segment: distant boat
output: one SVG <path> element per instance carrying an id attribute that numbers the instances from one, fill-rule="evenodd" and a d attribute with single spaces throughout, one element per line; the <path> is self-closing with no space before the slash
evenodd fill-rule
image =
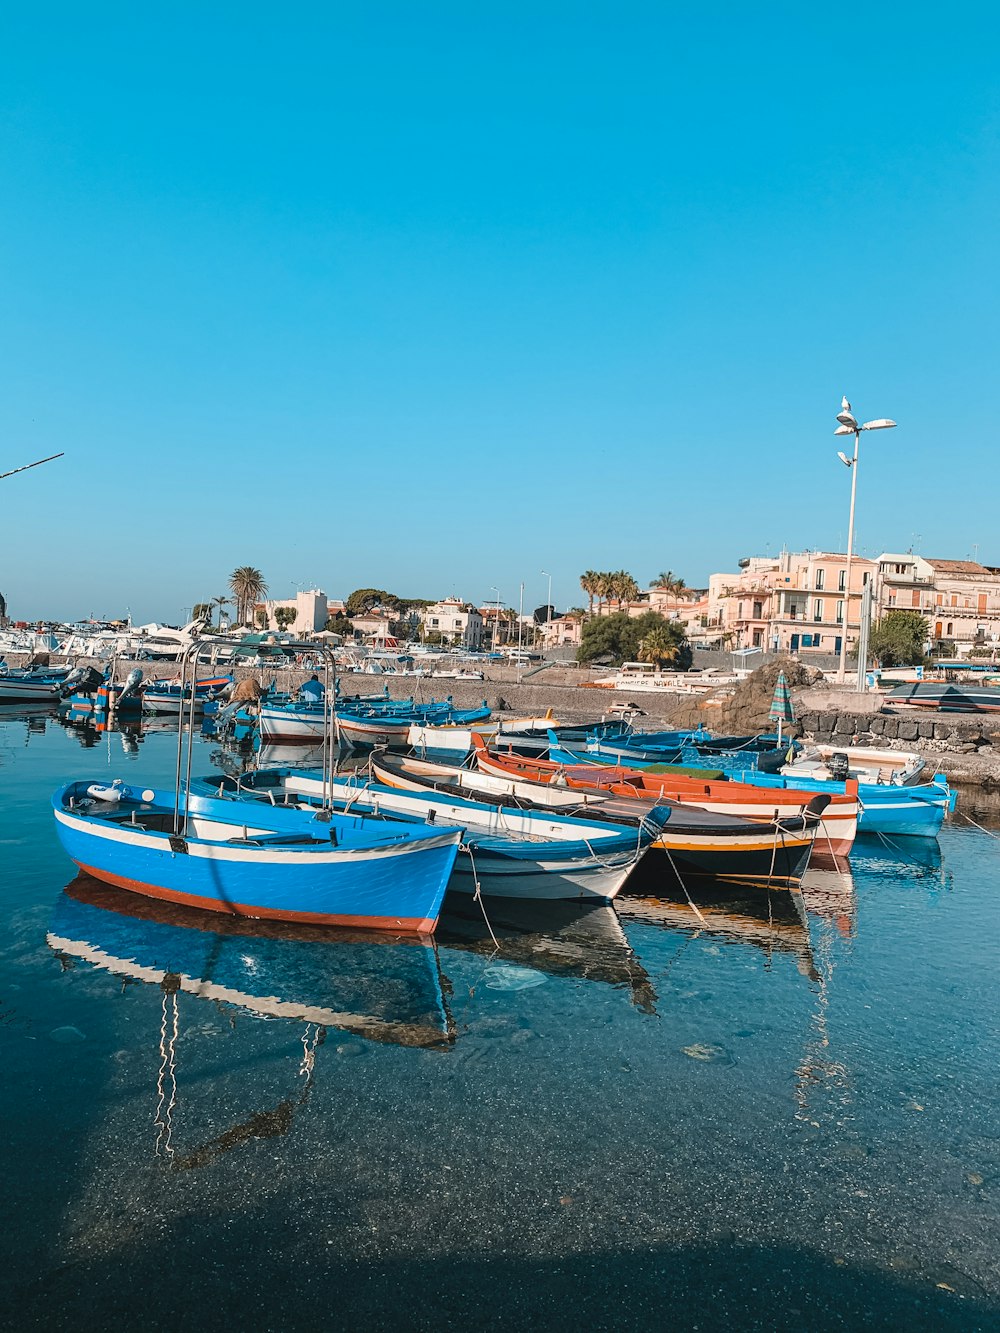
<path id="1" fill-rule="evenodd" d="M 889 705 L 904 703 L 925 708 L 948 712 L 967 712 L 976 713 L 1000 711 L 1000 687 L 966 681 L 923 681 L 898 685 L 884 696 L 885 703 Z"/>
<path id="2" fill-rule="evenodd" d="M 148 712 L 175 715 L 191 706 L 191 685 L 184 686 L 177 680 L 154 680 L 146 685 L 143 691 L 143 709 Z M 219 676 L 196 681 L 193 704 L 196 715 L 204 711 L 207 704 L 225 697 L 233 686 L 233 678 L 229 676 Z"/>

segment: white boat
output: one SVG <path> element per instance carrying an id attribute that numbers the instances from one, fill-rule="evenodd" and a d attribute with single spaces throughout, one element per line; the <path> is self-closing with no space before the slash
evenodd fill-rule
<path id="1" fill-rule="evenodd" d="M 508 719 L 494 724 L 483 722 L 468 726 L 411 724 L 408 730 L 406 740 L 415 753 L 424 757 L 433 756 L 465 757 L 476 748 L 476 736 L 494 741 L 506 735 L 521 735 L 545 730 L 555 725 L 550 710 L 545 716 Z"/>
<path id="2" fill-rule="evenodd" d="M 45 703 L 56 702 L 60 696 L 63 680 L 52 680 L 45 676 L 19 675 L 11 673 L 7 675 L 0 675 L 0 703 Z"/>
<path id="3" fill-rule="evenodd" d="M 841 781 L 856 779 L 860 782 L 883 785 L 910 786 L 920 784 L 926 761 L 915 752 L 828 744 L 811 744 L 792 762 L 783 766 L 780 773 L 791 778 L 800 777 L 814 779 Z"/>
<path id="4" fill-rule="evenodd" d="M 287 797 L 326 802 L 334 809 L 362 816 L 385 816 L 437 827 L 443 823 L 464 828 L 463 852 L 456 861 L 450 889 L 474 895 L 479 887 L 488 896 L 523 899 L 612 901 L 657 833 L 666 812 L 637 829 L 580 818 L 494 805 L 433 792 L 413 792 L 341 778 L 325 781 L 321 776 L 296 770 L 268 770 L 243 775 L 239 784 L 240 797 L 261 790 L 279 804 Z M 215 795 L 226 788 L 226 781 L 213 778 L 195 787 Z"/>
<path id="5" fill-rule="evenodd" d="M 646 692 L 660 692 L 680 694 L 696 694 L 705 693 L 721 685 L 732 685 L 742 678 L 738 673 L 724 673 L 711 669 L 701 672 L 662 671 L 652 663 L 626 662 L 612 675 L 587 682 L 584 688 L 599 688 Z"/>

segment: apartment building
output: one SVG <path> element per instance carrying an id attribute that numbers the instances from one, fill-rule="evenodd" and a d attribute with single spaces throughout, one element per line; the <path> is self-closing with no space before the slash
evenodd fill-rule
<path id="1" fill-rule="evenodd" d="M 426 607 L 423 613 L 424 634 L 440 634 L 442 643 L 459 645 L 475 650 L 482 646 L 484 621 L 481 613 L 475 607 L 456 598 L 450 597 Z"/>
<path id="2" fill-rule="evenodd" d="M 952 645 L 959 654 L 978 647 L 991 647 L 1000 642 L 1000 569 L 986 566 L 975 561 L 923 557 L 908 553 L 885 553 L 878 558 L 878 615 L 893 609 L 917 610 L 928 619 L 930 645 L 936 649 Z"/>
<path id="3" fill-rule="evenodd" d="M 839 654 L 845 633 L 849 649 L 858 640 L 861 593 L 866 583 L 876 575 L 877 563 L 857 556 L 851 561 L 849 590 L 847 558 L 845 554 L 822 552 L 782 553 L 775 557 L 752 557 L 743 562 L 737 574 L 712 574 L 708 595 L 706 636 L 734 649 L 755 647 L 774 652 Z"/>

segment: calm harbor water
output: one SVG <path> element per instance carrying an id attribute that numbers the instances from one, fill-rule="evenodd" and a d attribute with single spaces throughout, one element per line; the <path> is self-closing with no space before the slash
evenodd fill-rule
<path id="1" fill-rule="evenodd" d="M 475 906 L 461 900 L 443 918 L 437 945 L 227 923 L 167 910 L 78 877 L 57 843 L 47 799 L 69 777 L 172 783 L 175 749 L 169 729 L 129 738 L 68 731 L 51 716 L 0 715 L 1 833 L 6 928 L 0 948 L 1 1151 L 7 1225 L 0 1317 L 6 1328 L 539 1328 L 984 1329 L 1000 1327 L 1000 1155 L 995 1121 L 1000 1061 L 1000 844 L 987 830 L 947 826 L 938 844 L 858 845 L 850 873 L 809 871 L 803 918 L 780 899 L 681 898 L 623 898 L 617 910 L 490 908 L 501 949 L 496 954 Z M 195 771 L 237 761 L 212 741 L 199 741 Z"/>

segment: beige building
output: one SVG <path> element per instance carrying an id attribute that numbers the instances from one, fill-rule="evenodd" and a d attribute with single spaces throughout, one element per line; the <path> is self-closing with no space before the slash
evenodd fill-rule
<path id="1" fill-rule="evenodd" d="M 299 591 L 294 598 L 288 599 L 268 600 L 260 605 L 266 617 L 266 628 L 271 629 L 281 629 L 276 613 L 279 608 L 296 614 L 289 621 L 287 628 L 289 633 L 300 635 L 309 635 L 324 629 L 329 615 L 328 600 L 325 593 L 316 589 L 305 591 Z"/>
<path id="2" fill-rule="evenodd" d="M 580 647 L 583 626 L 586 616 L 579 612 L 567 612 L 548 621 L 539 623 L 537 629 L 540 636 L 540 644 L 544 650 L 565 646 Z"/>
<path id="3" fill-rule="evenodd" d="M 452 596 L 427 607 L 423 613 L 423 624 L 425 637 L 430 634 L 440 634 L 442 643 L 461 645 L 474 651 L 482 647 L 484 619 L 481 613 L 475 607 Z"/>
<path id="4" fill-rule="evenodd" d="M 855 556 L 851 563 L 849 592 L 847 558 L 845 554 L 822 552 L 783 553 L 776 557 L 750 557 L 737 574 L 712 574 L 708 593 L 706 639 L 732 649 L 756 647 L 768 652 L 839 654 L 845 631 L 849 650 L 857 642 L 861 595 L 865 584 L 876 575 L 877 563 Z"/>
<path id="5" fill-rule="evenodd" d="M 939 648 L 951 644 L 957 653 L 970 652 L 974 647 L 991 648 L 1000 642 L 1000 570 L 973 561 L 921 557 L 910 552 L 902 554 L 885 553 L 878 558 L 877 615 L 890 610 L 916 610 L 927 618 L 930 646 Z"/>

